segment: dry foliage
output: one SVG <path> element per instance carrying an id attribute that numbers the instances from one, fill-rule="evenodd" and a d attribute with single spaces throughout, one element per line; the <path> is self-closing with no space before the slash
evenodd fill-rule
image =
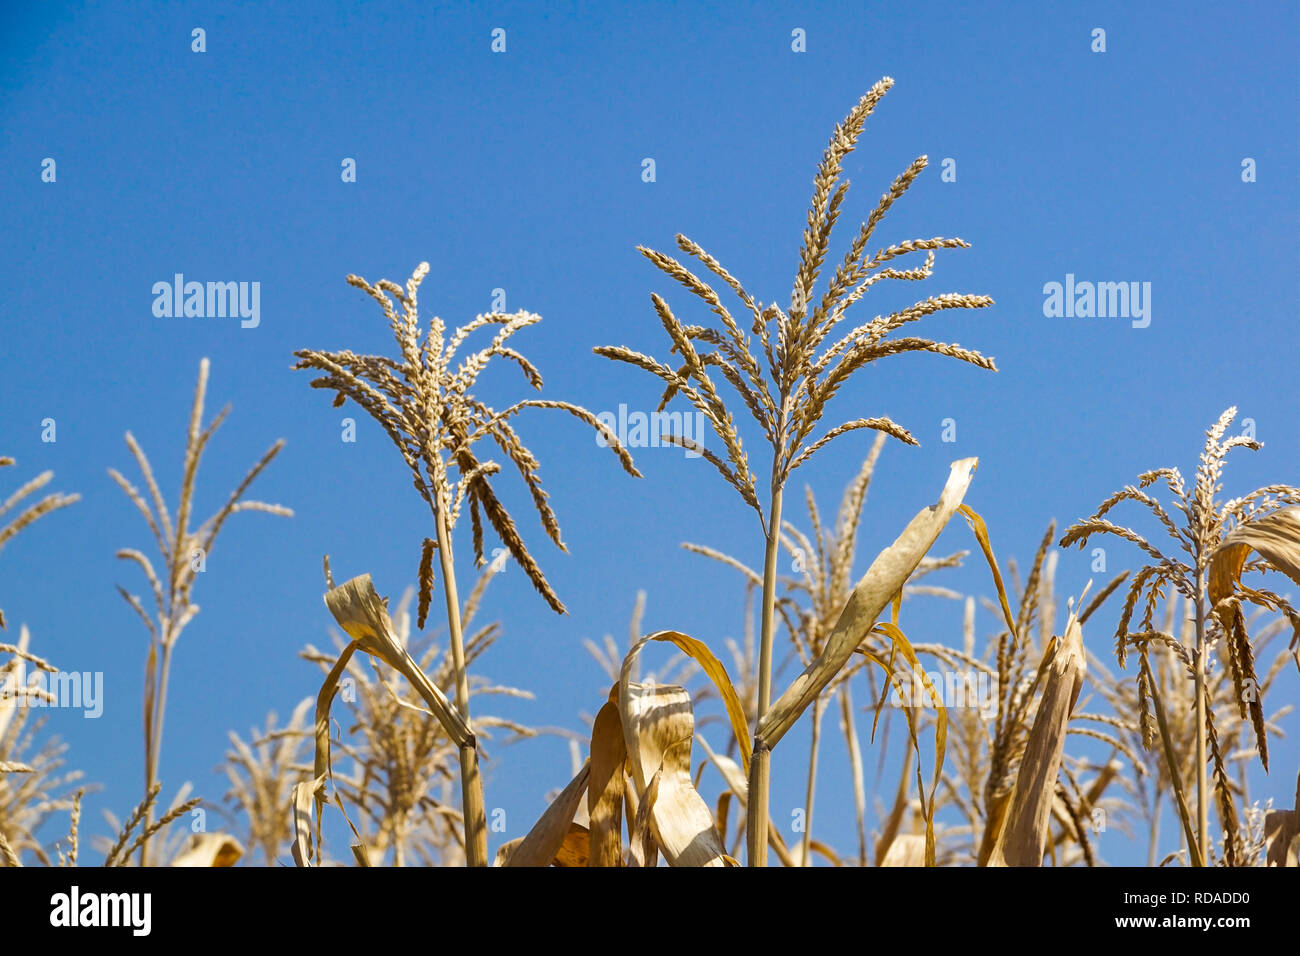
<path id="1" fill-rule="evenodd" d="M 345 738 L 327 741 L 330 753 L 325 762 L 334 791 L 328 798 L 342 810 L 367 858 L 367 865 L 452 865 L 464 862 L 463 818 L 449 791 L 457 779 L 458 738 L 429 707 L 423 680 L 408 678 L 412 665 L 435 687 L 454 684 L 455 670 L 449 649 L 413 633 L 410 606 L 415 593 L 407 590 L 391 622 L 396 645 L 408 653 L 409 660 L 394 668 L 379 654 L 373 654 L 368 667 L 352 654 L 337 679 L 350 685 L 344 699 L 349 715 Z M 473 663 L 500 637 L 500 623 L 474 626 L 476 612 L 493 573 L 490 569 L 483 571 L 462 608 L 461 618 L 467 630 L 467 661 Z M 503 718 L 482 714 L 475 718 L 475 733 L 484 741 L 496 730 L 509 731 L 512 740 L 533 735 L 531 729 Z M 531 697 L 524 691 L 475 678 L 469 682 L 472 698 L 494 696 Z M 336 653 L 327 655 L 309 645 L 302 654 L 328 674 L 350 642 L 335 636 Z"/>
<path id="2" fill-rule="evenodd" d="M 823 650 L 852 592 L 858 533 L 867 494 L 886 436 L 878 434 L 867 457 L 843 493 L 834 526 L 824 525 L 811 488 L 804 488 L 811 538 L 790 522 L 784 522 L 782 542 L 792 556 L 796 577 L 783 579 L 787 593 L 777 597 L 776 609 L 792 647 L 786 661 L 794 660 L 806 668 Z M 861 670 L 867 674 L 872 700 L 880 697 L 876 677 L 866 654 L 850 660 L 812 705 L 810 753 L 804 809 L 804 832 L 799 865 L 809 866 L 814 850 L 839 861 L 840 857 L 823 844 L 819 849 L 812 833 L 822 716 L 835 699 L 840 703 L 840 729 L 844 736 L 853 777 L 859 864 L 867 865 L 866 800 L 861 752 L 850 681 Z M 951 589 L 920 583 L 931 572 L 960 565 L 967 551 L 941 557 L 925 556 L 902 589 L 903 600 L 916 596 L 959 597 Z M 752 720 L 756 692 L 754 675 L 752 617 L 746 616 L 746 651 L 729 642 L 728 646 L 735 662 L 748 719 Z M 684 548 L 736 569 L 745 577 L 747 613 L 753 589 L 761 584 L 761 576 L 737 559 L 709 547 L 687 543 Z M 888 658 L 889 650 L 881 634 L 868 634 L 866 641 L 877 657 Z M 734 740 L 729 741 L 726 754 L 733 754 Z"/>
<path id="3" fill-rule="evenodd" d="M 225 800 L 235 806 L 245 819 L 247 846 L 258 849 L 266 865 L 275 865 L 292 839 L 291 822 L 286 813 L 293 787 L 307 777 L 302 754 L 306 744 L 312 737 L 306 720 L 314 701 L 307 697 L 294 709 L 286 726 L 278 727 L 275 712 L 269 713 L 264 730 L 254 730 L 248 743 L 232 731 L 228 734 L 233 748 L 227 752 L 223 769 L 230 783 Z"/>
<path id="4" fill-rule="evenodd" d="M 29 851 L 38 862 L 48 866 L 52 861 L 36 834 L 55 814 L 76 809 L 79 818 L 80 791 L 73 795 L 69 790 L 83 775 L 78 771 L 64 772 L 67 747 L 55 738 L 36 743 L 46 721 L 43 716 L 32 719 L 32 703 L 50 703 L 55 699 L 38 678 L 56 672 L 56 667 L 30 652 L 30 633 L 23 625 L 16 644 L 0 643 L 0 866 L 19 866 L 22 853 Z"/>
<path id="5" fill-rule="evenodd" d="M 754 821 L 753 767 L 759 754 L 751 749 L 745 710 L 725 667 L 703 643 L 677 631 L 661 631 L 643 638 L 628 652 L 608 700 L 618 708 L 612 717 L 608 706 L 596 717 L 588 760 L 526 837 L 502 850 L 500 865 L 558 865 L 568 839 L 580 840 L 582 826 L 589 838 L 587 865 L 652 866 L 660 854 L 670 866 L 738 866 L 723 842 L 732 799 L 746 811 L 746 821 Z M 848 597 L 822 647 L 759 724 L 761 741 L 777 741 L 823 693 L 858 650 L 883 669 L 891 679 L 900 679 L 900 670 L 861 645 L 875 628 L 915 667 L 916 656 L 895 622 L 876 625 L 878 616 L 900 593 L 945 525 L 957 510 L 973 474 L 974 460 L 956 462 L 938 503 L 917 514 L 894 543 L 882 551 Z M 650 642 L 670 642 L 697 663 L 721 699 L 739 749 L 739 763 L 704 746 L 705 752 L 726 780 L 731 797 L 719 801 L 716 818 L 690 778 L 691 747 L 695 737 L 692 698 L 686 687 L 643 683 L 631 679 L 640 651 Z M 770 844 L 786 866 L 794 862 L 779 833 L 764 814 L 763 846 Z M 600 735 L 613 733 L 614 717 L 621 726 L 624 760 L 622 775 L 614 771 L 619 751 Z M 922 856 L 927 863 L 934 863 L 933 818 L 927 814 Z M 614 818 L 615 788 L 620 788 L 628 843 L 624 851 L 619 826 Z M 943 723 L 936 731 L 935 786 L 943 759 Z M 589 792 L 587 824 L 575 820 L 583 791 Z M 594 776 L 604 790 L 590 791 L 596 755 L 603 759 Z M 607 817 L 591 816 L 606 807 Z M 916 728 L 908 714 L 916 747 Z"/>

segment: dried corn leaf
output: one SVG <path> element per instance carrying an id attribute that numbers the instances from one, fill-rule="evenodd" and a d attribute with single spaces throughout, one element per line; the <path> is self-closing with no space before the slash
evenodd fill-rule
<path id="1" fill-rule="evenodd" d="M 192 835 L 188 846 L 175 857 L 169 865 L 173 867 L 232 867 L 244 854 L 244 847 L 232 836 L 220 833 L 200 833 Z"/>
<path id="2" fill-rule="evenodd" d="M 581 823 L 573 822 L 560 847 L 552 864 L 557 867 L 588 867 L 590 835 L 588 828 Z"/>
<path id="3" fill-rule="evenodd" d="M 893 846 L 908 804 L 908 795 L 910 787 L 909 773 L 911 768 L 912 750 L 904 750 L 904 761 L 893 806 L 883 825 L 881 834 L 876 843 L 875 866 L 884 866 L 887 854 Z"/>
<path id="4" fill-rule="evenodd" d="M 1008 597 L 998 564 L 993 552 L 986 524 L 980 515 L 964 503 L 958 510 L 966 519 L 980 546 L 992 573 L 1001 608 L 1010 633 L 1019 640 L 1016 619 L 1010 608 Z"/>
<path id="5" fill-rule="evenodd" d="M 941 776 L 946 752 L 948 722 L 947 711 L 940 695 L 922 666 L 912 646 L 902 631 L 893 622 L 881 622 L 873 630 L 889 637 L 894 651 L 902 653 L 915 677 L 919 678 L 936 710 L 935 735 L 935 764 L 928 798 L 926 797 L 921 774 L 921 759 L 916 718 L 910 706 L 902 708 L 907 719 L 912 746 L 917 755 L 917 785 L 925 827 L 925 866 L 935 866 L 934 814 L 936 793 Z M 901 682 L 901 677 L 894 671 L 890 677 Z M 911 695 L 905 693 L 903 700 L 909 699 Z M 899 685 L 900 694 L 904 694 L 904 688 Z"/>
<path id="6" fill-rule="evenodd" d="M 822 652 L 787 689 L 758 723 L 756 734 L 770 749 L 778 742 L 841 669 L 870 630 L 881 613 L 901 590 L 961 503 L 973 477 L 978 459 L 970 458 L 952 463 L 949 477 L 937 503 L 919 512 L 891 545 L 879 554 L 850 596 Z"/>
<path id="7" fill-rule="evenodd" d="M 653 776 L 660 775 L 657 798 L 648 810 L 650 830 L 670 866 L 731 866 L 708 806 L 690 781 L 690 756 L 695 722 L 689 693 L 681 686 L 640 684 L 629 679 L 636 656 L 648 638 L 635 645 L 624 660 L 620 684 L 619 706 L 632 780 L 640 793 L 645 793 Z"/>
<path id="8" fill-rule="evenodd" d="M 449 700 L 429 679 L 410 656 L 398 636 L 387 610 L 387 599 L 377 595 L 370 574 L 363 574 L 329 590 L 325 596 L 326 604 L 338 623 L 362 651 L 370 654 L 401 673 L 421 696 L 457 746 L 464 747 L 472 738 L 470 727 Z"/>
<path id="9" fill-rule="evenodd" d="M 291 792 L 291 802 L 293 817 L 293 829 L 294 837 L 291 849 L 295 864 L 299 867 L 310 867 L 312 858 L 312 813 L 313 797 L 317 790 L 324 787 L 324 777 L 311 782 L 302 781 L 294 785 Z"/>
<path id="10" fill-rule="evenodd" d="M 512 855 L 525 838 L 520 836 L 503 844 L 499 847 L 493 863 L 493 867 L 500 867 L 507 866 Z"/>
<path id="11" fill-rule="evenodd" d="M 303 790 L 305 784 L 300 782 L 293 787 L 293 795 L 295 834 L 295 860 L 299 866 L 309 866 L 313 857 L 319 861 L 321 853 L 321 831 L 323 808 L 326 799 L 325 788 L 326 782 L 332 772 L 330 750 L 329 724 L 332 701 L 338 689 L 339 681 L 358 645 L 354 639 L 345 647 L 326 677 L 318 694 L 315 712 L 314 737 L 315 742 L 314 761 L 314 777 L 309 794 L 314 800 L 315 820 L 314 843 L 302 853 L 297 845 L 298 829 L 304 820 L 299 810 L 299 802 L 309 798 Z M 310 828 L 310 816 L 306 816 L 306 823 Z"/>
<path id="12" fill-rule="evenodd" d="M 810 849 L 823 857 L 834 866 L 838 867 L 844 865 L 842 858 L 830 847 L 821 841 L 814 839 L 810 841 Z"/>
<path id="13" fill-rule="evenodd" d="M 1086 659 L 1080 626 L 1073 615 L 1067 625 L 1065 637 L 1053 642 L 1038 710 L 1027 740 L 1007 812 L 1004 827 L 989 861 L 991 866 L 1040 866 L 1047 844 L 1051 815 L 1069 720 L 1082 688 L 1086 671 Z"/>
<path id="14" fill-rule="evenodd" d="M 736 797 L 742 806 L 747 805 L 747 796 L 748 782 L 744 771 L 736 761 L 727 755 L 716 753 L 710 746 L 705 738 L 701 736 L 698 740 L 710 761 L 718 771 L 726 783 L 729 791 Z"/>
<path id="15" fill-rule="evenodd" d="M 1179 812 L 1178 816 L 1184 831 L 1185 844 L 1189 851 L 1192 866 L 1198 868 L 1205 866 L 1203 855 L 1199 847 L 1197 834 L 1192 823 L 1193 818 L 1183 789 L 1177 756 L 1166 713 L 1158 686 L 1151 685 L 1150 698 L 1154 710 L 1171 783 Z"/>
<path id="16" fill-rule="evenodd" d="M 925 867 L 926 847 L 926 836 L 918 834 L 902 834 L 895 837 L 890 843 L 888 849 L 879 865 L 883 867 Z"/>
<path id="17" fill-rule="evenodd" d="M 623 770 L 627 757 L 618 705 L 611 701 L 602 706 L 594 722 L 590 748 L 591 763 L 587 796 L 587 808 L 589 821 L 589 841 L 587 865 L 595 867 L 617 867 L 622 865 L 622 836 L 624 776 Z"/>
<path id="18" fill-rule="evenodd" d="M 651 811 L 651 830 L 669 865 L 691 867 L 738 866 L 737 862 L 727 854 L 707 804 L 690 782 L 691 738 L 684 738 L 665 749 L 657 797 Z"/>
<path id="19" fill-rule="evenodd" d="M 658 852 L 651 831 L 651 816 L 657 799 L 661 775 L 660 771 L 656 771 L 646 788 L 641 798 L 631 825 L 627 863 L 627 867 L 644 868 L 657 866 Z"/>
<path id="20" fill-rule="evenodd" d="M 1007 811 L 1010 804 L 1010 790 L 993 796 L 990 804 L 980 845 L 977 856 L 977 866 L 983 867 L 989 865 L 997 845 L 997 841 L 1005 823 Z"/>
<path id="21" fill-rule="evenodd" d="M 747 774 L 751 755 L 751 744 L 749 730 L 742 705 L 724 666 L 705 644 L 685 634 L 670 630 L 664 630 L 648 635 L 631 648 L 625 660 L 624 673 L 625 678 L 628 671 L 627 661 L 635 660 L 646 643 L 654 641 L 672 643 L 688 656 L 697 662 L 718 691 L 726 710 L 729 722 L 741 749 L 742 759 Z"/>
<path id="22" fill-rule="evenodd" d="M 546 867 L 554 863 L 572 832 L 574 817 L 587 790 L 590 771 L 589 760 L 546 810 L 526 836 L 512 850 L 502 865 L 510 867 Z"/>
<path id="23" fill-rule="evenodd" d="M 382 853 L 364 843 L 351 844 L 350 849 L 359 866 L 365 868 L 369 868 L 377 864 L 376 856 L 382 861 Z"/>
<path id="24" fill-rule="evenodd" d="M 730 789 L 725 789 L 719 795 L 715 812 L 715 825 L 719 833 L 725 841 L 728 830 L 731 803 L 734 797 Z"/>
<path id="25" fill-rule="evenodd" d="M 1300 865 L 1297 858 L 1300 853 L 1300 776 L 1298 776 L 1295 801 L 1293 809 L 1272 811 L 1267 814 L 1265 820 L 1265 838 L 1267 845 L 1266 865 L 1273 866 L 1295 867 Z"/>
<path id="26" fill-rule="evenodd" d="M 1292 507 L 1278 510 L 1240 525 L 1227 535 L 1211 554 L 1209 568 L 1209 589 L 1212 607 L 1233 593 L 1251 551 L 1256 551 L 1272 566 L 1300 585 L 1300 508 Z"/>

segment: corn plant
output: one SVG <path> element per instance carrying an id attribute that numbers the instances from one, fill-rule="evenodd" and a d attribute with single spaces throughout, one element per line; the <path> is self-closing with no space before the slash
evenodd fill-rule
<path id="1" fill-rule="evenodd" d="M 282 506 L 244 498 L 250 486 L 283 448 L 283 440 L 276 441 L 245 475 L 220 508 L 206 520 L 194 527 L 194 499 L 199 465 L 209 443 L 231 409 L 225 407 L 206 427 L 202 424 L 210 364 L 206 358 L 201 361 L 191 412 L 177 507 L 173 519 L 146 454 L 129 430 L 124 437 L 145 482 L 148 499 L 116 469 L 109 469 L 110 476 L 142 515 L 157 545 L 164 577 L 159 577 L 150 558 L 141 550 L 127 547 L 116 552 L 118 558 L 132 562 L 143 571 L 153 599 L 154 617 L 149 615 L 141 598 L 119 586 L 118 591 L 146 627 L 150 640 L 145 671 L 144 706 L 144 755 L 146 799 L 142 802 L 142 837 L 131 850 L 139 849 L 141 866 L 148 865 L 155 803 L 172 655 L 181 634 L 200 609 L 192 600 L 193 588 L 227 519 L 239 512 L 257 512 L 290 517 L 293 511 Z"/>
<path id="2" fill-rule="evenodd" d="M 758 695 L 748 845 L 750 865 L 765 866 L 770 741 L 756 731 L 770 708 L 778 550 L 781 543 L 783 494 L 789 475 L 835 438 L 858 429 L 876 429 L 909 444 L 918 444 L 911 433 L 885 416 L 845 421 L 813 437 L 829 403 L 854 373 L 878 359 L 906 352 L 933 352 L 993 370 L 993 360 L 957 345 L 913 336 L 889 336 L 920 318 L 946 309 L 987 307 L 993 299 L 981 295 L 947 294 L 929 297 L 909 307 L 862 322 L 828 343 L 850 309 L 879 280 L 921 281 L 932 274 L 935 250 L 968 247 L 961 238 L 908 239 L 868 254 L 870 240 L 893 203 L 904 194 L 927 165 L 926 156 L 919 157 L 891 185 L 857 233 L 818 301 L 813 297 L 849 185 L 842 177 L 844 159 L 855 147 L 868 117 L 894 82 L 888 76 L 874 85 L 835 129 L 818 168 L 789 308 L 760 303 L 712 255 L 682 234 L 676 244 L 730 288 L 748 313 L 748 335 L 712 286 L 671 256 L 640 246 L 639 250 L 657 267 L 705 303 L 721 322 L 721 327 L 683 324 L 658 293 L 651 297 L 680 364 L 677 368 L 623 346 L 598 346 L 595 353 L 648 371 L 666 384 L 659 409 L 680 393 L 703 415 L 722 444 L 722 455 L 685 436 L 665 435 L 663 439 L 686 447 L 710 462 L 756 514 L 765 539 Z M 773 451 L 765 489 L 752 468 L 732 414 L 720 394 L 710 368 L 736 391 Z M 893 267 L 895 259 L 925 250 L 925 263 L 909 270 Z"/>
<path id="3" fill-rule="evenodd" d="M 45 471 L 21 486 L 0 504 L 0 550 L 19 533 L 36 521 L 56 510 L 69 506 L 80 499 L 80 494 L 48 493 L 38 500 L 30 502 L 19 511 L 14 510 L 32 495 L 44 488 L 53 478 L 53 471 Z M 0 456 L 0 468 L 15 465 L 14 459 Z M 0 609 L 0 631 L 6 627 L 3 611 Z"/>
<path id="4" fill-rule="evenodd" d="M 1144 745 L 1150 750 L 1160 736 L 1194 865 L 1206 864 L 1210 847 L 1207 748 L 1213 761 L 1214 785 L 1224 829 L 1231 835 L 1240 829 L 1206 678 L 1208 653 L 1217 645 L 1236 694 L 1240 716 L 1251 721 L 1260 762 L 1268 768 L 1267 731 L 1253 649 L 1242 607 L 1247 603 L 1287 615 L 1300 639 L 1300 616 L 1285 598 L 1267 589 L 1247 586 L 1240 581 L 1243 571 L 1280 571 L 1300 582 L 1300 507 L 1300 488 L 1276 483 L 1227 501 L 1217 500 L 1226 454 L 1237 446 L 1258 450 L 1262 445 L 1248 434 L 1224 437 L 1238 410 L 1232 406 L 1208 430 L 1192 486 L 1188 489 L 1178 468 L 1166 467 L 1142 473 L 1137 486 L 1129 485 L 1107 498 L 1092 516 L 1073 524 L 1060 540 L 1062 548 L 1076 543 L 1082 549 L 1095 534 L 1113 535 L 1136 545 L 1152 560 L 1132 577 L 1115 636 L 1117 661 L 1122 669 L 1132 648 L 1139 657 L 1137 686 Z M 1151 660 L 1152 648 L 1166 645 L 1182 658 L 1191 674 L 1195 706 L 1195 818 L 1181 792 L 1179 771 L 1164 700 L 1159 692 Z M 1169 539 L 1186 555 L 1186 560 L 1165 552 L 1135 530 L 1115 524 L 1106 515 L 1125 500 L 1143 505 L 1159 522 Z M 1195 624 L 1191 645 L 1155 625 L 1156 606 L 1171 588 L 1191 604 Z M 1163 480 L 1173 497 L 1173 507 L 1183 515 L 1179 524 L 1147 488 Z M 1236 842 L 1230 838 L 1224 850 L 1229 865 L 1236 863 Z"/>
<path id="5" fill-rule="evenodd" d="M 423 540 L 419 565 L 419 628 L 424 626 L 432 596 L 434 551 L 439 557 L 455 680 L 455 709 L 467 732 L 459 744 L 467 863 L 471 866 L 487 866 L 487 832 L 476 740 L 472 729 L 466 653 L 453 560 L 452 533 L 466 503 L 470 510 L 473 554 L 480 567 L 483 563 L 483 516 L 553 611 L 564 613 L 565 608 L 525 544 L 514 521 L 497 496 L 489 480 L 501 471 L 500 464 L 479 458 L 476 445 L 489 438 L 521 475 L 548 538 L 562 550 L 566 550 L 538 473 L 541 464 L 523 443 L 510 421 L 525 408 L 563 410 L 600 432 L 629 474 L 640 477 L 629 454 L 605 425 L 586 409 L 568 402 L 537 399 L 517 401 L 500 412 L 478 400 L 470 390 L 493 357 L 517 364 L 533 389 L 541 390 L 542 379 L 534 364 L 507 343 L 515 333 L 540 321 L 540 316 L 529 312 L 481 314 L 449 336 L 442 318 L 434 316 L 424 331 L 418 312 L 418 288 L 430 269 L 424 261 L 403 287 L 387 279 L 371 284 L 357 275 L 348 275 L 348 283 L 366 292 L 380 305 L 397 342 L 400 359 L 306 349 L 294 353 L 300 360 L 294 367 L 322 373 L 310 385 L 336 392 L 336 407 L 351 399 L 383 428 L 411 472 L 416 491 L 431 510 L 435 534 Z M 460 350 L 475 331 L 498 328 L 490 343 L 456 362 Z"/>

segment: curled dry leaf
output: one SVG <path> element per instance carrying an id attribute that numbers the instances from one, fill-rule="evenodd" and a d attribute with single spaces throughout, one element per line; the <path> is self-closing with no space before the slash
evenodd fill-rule
<path id="1" fill-rule="evenodd" d="M 626 658 L 620 685 L 619 705 L 632 778 L 641 796 L 638 811 L 648 813 L 650 831 L 670 866 L 725 866 L 730 864 L 707 804 L 694 788 L 690 774 L 694 721 L 689 692 L 677 685 L 645 685 L 627 679 L 640 644 Z M 656 800 L 648 800 L 645 795 L 654 777 L 659 777 Z"/>
<path id="2" fill-rule="evenodd" d="M 623 663 L 619 688 L 619 710 L 632 780 L 639 793 L 645 793 L 653 776 L 659 776 L 657 797 L 648 811 L 651 832 L 670 866 L 723 866 L 738 865 L 726 852 L 708 806 L 696 790 L 691 779 L 691 745 L 694 733 L 693 711 L 689 692 L 681 686 L 641 684 L 630 679 L 636 659 L 644 646 L 651 641 L 669 641 L 700 662 L 719 690 L 738 738 L 744 741 L 745 727 L 742 708 L 724 668 L 702 643 L 677 632 L 665 631 L 647 636 L 630 649 Z M 742 755 L 748 760 L 748 753 L 742 748 Z"/>
<path id="3" fill-rule="evenodd" d="M 673 644 L 689 657 L 698 663 L 720 694 L 733 732 L 739 744 L 744 765 L 747 772 L 749 766 L 751 751 L 745 714 L 738 695 L 724 666 L 704 643 L 680 632 L 665 629 L 646 636 L 629 650 L 625 658 L 622 671 L 624 682 L 630 672 L 631 664 L 648 642 L 665 642 Z"/>
<path id="4" fill-rule="evenodd" d="M 587 799 L 589 838 L 587 865 L 597 867 L 618 867 L 623 862 L 621 841 L 623 820 L 624 770 L 627 755 L 618 707 L 612 700 L 601 708 L 594 722 L 590 750 L 591 763 Z"/>
<path id="5" fill-rule="evenodd" d="M 1251 550 L 1257 552 L 1272 566 L 1300 585 L 1300 508 L 1292 507 L 1278 510 L 1241 524 L 1226 536 L 1211 555 L 1209 569 L 1209 591 L 1212 607 L 1233 594 Z"/>
<path id="6" fill-rule="evenodd" d="M 575 822 L 570 825 L 570 829 L 556 854 L 553 865 L 557 867 L 584 867 L 588 866 L 590 837 L 588 826 Z"/>
<path id="7" fill-rule="evenodd" d="M 295 865 L 299 867 L 307 867 L 311 865 L 312 853 L 312 807 L 314 794 L 324 786 L 324 777 L 309 783 L 305 781 L 295 784 L 292 790 L 293 838 L 291 850 Z"/>
<path id="8" fill-rule="evenodd" d="M 473 737 L 470 727 L 442 692 L 429 679 L 413 660 L 401 642 L 387 610 L 387 599 L 378 596 L 370 576 L 367 572 L 328 591 L 325 596 L 325 602 L 338 623 L 361 650 L 374 656 L 403 675 L 419 693 L 457 746 L 465 745 Z"/>
<path id="9" fill-rule="evenodd" d="M 244 847 L 232 836 L 221 833 L 200 833 L 192 835 L 188 846 L 173 859 L 170 866 L 175 867 L 232 867 L 244 854 Z"/>
<path id="10" fill-rule="evenodd" d="M 642 795 L 631 826 L 627 863 L 628 867 L 643 868 L 656 866 L 658 857 L 657 847 L 651 832 L 651 819 L 658 796 L 661 772 L 657 770 Z"/>
<path id="11" fill-rule="evenodd" d="M 582 863 L 560 863 L 558 858 L 574 831 L 574 817 L 587 790 L 590 771 L 589 760 L 546 810 L 526 836 L 503 855 L 504 847 L 498 853 L 497 865 L 512 867 L 544 867 L 557 863 L 561 865 L 585 865 L 586 855 L 584 848 Z M 581 828 L 583 845 L 587 843 L 587 828 Z M 570 844 L 567 859 L 574 859 L 574 847 Z"/>

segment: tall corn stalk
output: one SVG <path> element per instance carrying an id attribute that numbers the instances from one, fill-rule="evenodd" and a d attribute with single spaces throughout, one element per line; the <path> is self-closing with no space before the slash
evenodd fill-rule
<path id="1" fill-rule="evenodd" d="M 748 312 L 759 351 L 712 287 L 672 257 L 640 246 L 639 250 L 656 266 L 705 303 L 721 321 L 721 328 L 682 324 L 657 293 L 651 299 L 681 364 L 678 369 L 623 346 L 600 346 L 596 353 L 649 371 L 665 383 L 660 410 L 679 392 L 704 416 L 723 445 L 722 456 L 685 436 L 660 436 L 706 458 L 757 514 L 764 538 L 757 711 L 749 782 L 748 861 L 751 866 L 766 865 L 770 745 L 757 730 L 771 706 L 772 658 L 784 489 L 790 474 L 834 438 L 858 429 L 875 429 L 916 445 L 912 434 L 886 417 L 862 418 L 841 423 L 814 440 L 812 436 L 831 399 L 854 373 L 877 359 L 909 351 L 933 352 L 994 370 L 993 360 L 960 346 L 917 337 L 888 337 L 910 322 L 949 308 L 981 308 L 993 303 L 988 296 L 947 294 L 929 297 L 906 308 L 857 325 L 819 353 L 828 336 L 844 319 L 848 310 L 879 280 L 919 281 L 931 276 L 935 250 L 968 247 L 960 238 L 913 239 L 890 245 L 869 256 L 867 247 L 881 219 L 927 165 L 926 156 L 919 157 L 892 184 L 858 232 L 818 301 L 813 292 L 826 261 L 831 235 L 850 184 L 842 178 L 843 160 L 855 147 L 866 120 L 894 81 L 887 76 L 874 85 L 835 129 L 817 172 L 790 306 L 762 305 L 713 257 L 683 234 L 676 237 L 679 250 L 697 259 L 732 290 Z M 719 394 L 708 369 L 713 368 L 737 392 L 773 450 L 765 484 L 752 469 L 730 410 Z M 906 271 L 888 266 L 897 258 L 923 250 L 927 253 L 924 264 Z M 714 347 L 701 351 L 695 343 Z"/>
<path id="2" fill-rule="evenodd" d="M 179 499 L 174 524 L 146 454 L 129 431 L 124 438 L 145 480 L 149 496 L 148 500 L 118 471 L 109 468 L 110 475 L 143 516 L 157 544 L 167 579 L 160 579 L 150 559 L 138 549 L 121 549 L 116 557 L 136 563 L 144 572 L 155 604 L 156 621 L 149 616 L 140 598 L 119 586 L 118 591 L 145 624 L 150 637 L 145 676 L 144 723 L 145 799 L 140 805 L 143 815 L 143 837 L 138 845 L 141 866 L 148 866 L 153 815 L 162 742 L 172 653 L 181 633 L 200 610 L 191 600 L 192 589 L 227 518 L 245 510 L 291 517 L 290 508 L 243 498 L 250 485 L 282 449 L 284 442 L 279 439 L 252 467 L 219 510 L 196 528 L 191 526 L 198 467 L 209 442 L 229 412 L 228 405 L 204 428 L 202 422 L 210 362 L 205 357 L 201 362 L 190 418 Z"/>
<path id="3" fill-rule="evenodd" d="M 417 292 L 430 267 L 423 261 L 403 287 L 387 279 L 371 284 L 357 275 L 348 275 L 348 283 L 366 292 L 380 305 L 397 341 L 399 359 L 304 349 L 294 353 L 300 360 L 294 367 L 324 373 L 310 385 L 336 392 L 335 407 L 351 399 L 380 424 L 412 473 L 414 486 L 431 511 L 435 537 L 424 539 L 419 566 L 419 627 L 423 629 L 432 597 L 434 551 L 438 553 L 455 680 L 455 710 L 468 731 L 459 744 L 467 864 L 487 866 L 487 830 L 477 743 L 472 730 L 468 668 L 454 564 L 452 533 L 465 503 L 470 507 L 473 552 L 479 567 L 484 564 L 482 519 L 485 515 L 507 549 L 554 611 L 566 611 L 520 536 L 514 522 L 488 481 L 502 466 L 478 458 L 474 445 L 489 437 L 522 476 L 547 535 L 558 548 L 565 550 L 558 523 L 537 474 L 540 464 L 516 433 L 509 420 L 527 407 L 563 410 L 599 431 L 629 474 L 639 477 L 630 456 L 610 430 L 585 408 L 565 402 L 536 399 L 516 402 L 500 412 L 477 400 L 470 391 L 493 356 L 517 363 L 531 387 L 541 390 L 542 376 L 527 358 L 506 343 L 515 332 L 539 322 L 541 317 L 529 312 L 481 314 L 447 338 L 443 319 L 434 316 L 425 332 L 419 322 Z M 475 331 L 494 326 L 500 327 L 490 344 L 453 364 L 462 345 Z"/>

